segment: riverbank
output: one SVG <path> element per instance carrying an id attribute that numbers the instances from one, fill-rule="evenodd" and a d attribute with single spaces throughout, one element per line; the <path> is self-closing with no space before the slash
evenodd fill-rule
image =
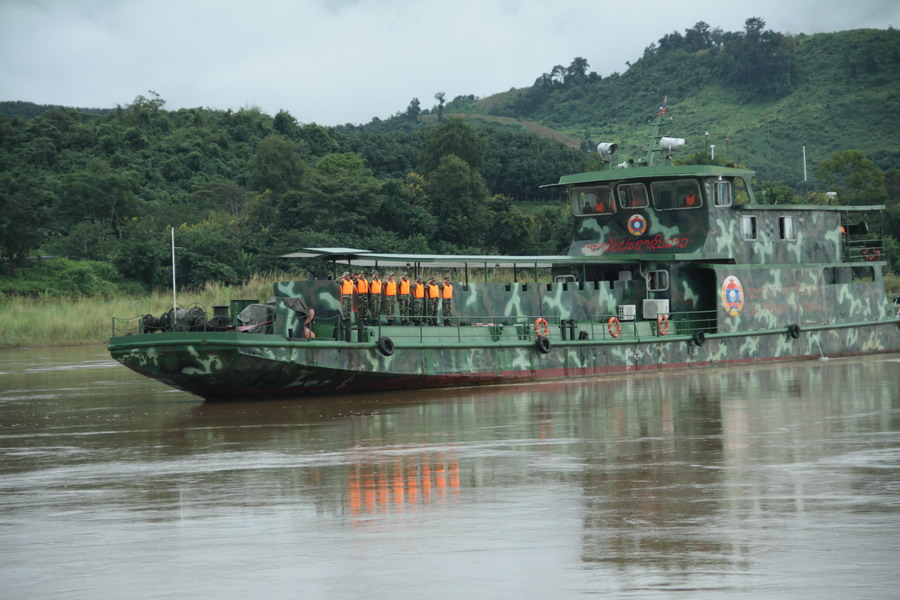
<path id="1" fill-rule="evenodd" d="M 13 348 L 97 344 L 106 344 L 111 336 L 113 317 L 134 317 L 146 314 L 159 316 L 172 307 L 171 291 L 158 291 L 151 294 L 62 298 L 46 297 L 6 297 L 0 303 L 0 348 Z M 212 306 L 230 298 L 256 298 L 264 301 L 272 296 L 273 283 L 285 276 L 256 276 L 241 286 L 231 286 L 208 284 L 201 290 L 179 292 L 177 299 L 180 306 L 187 307 L 195 303 L 200 304 L 210 311 Z"/>

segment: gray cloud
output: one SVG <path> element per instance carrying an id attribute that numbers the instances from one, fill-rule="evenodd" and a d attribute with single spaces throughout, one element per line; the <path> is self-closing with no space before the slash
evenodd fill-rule
<path id="1" fill-rule="evenodd" d="M 529 84 L 557 64 L 568 65 L 576 55 L 587 59 L 592 70 L 606 76 L 640 57 L 645 47 L 671 31 L 681 31 L 702 20 L 727 30 L 741 30 L 746 17 L 761 16 L 770 28 L 783 32 L 808 33 L 900 24 L 900 4 L 894 1 L 756 0 L 750 9 L 737 3 L 699 1 L 627 3 L 602 0 L 562 0 L 552 3 L 535 0 L 457 0 L 453 2 L 426 0 L 273 0 L 250 3 L 233 0 L 117 0 L 2 0 L 0 12 L 0 99 L 104 108 L 128 102 L 152 89 L 167 101 L 167 108 L 202 106 L 225 109 L 255 106 L 271 114 L 285 108 L 300 121 L 327 124 L 360 123 L 402 111 L 414 96 L 429 108 L 437 91 L 445 91 L 449 100 L 460 94 L 486 95 Z"/>

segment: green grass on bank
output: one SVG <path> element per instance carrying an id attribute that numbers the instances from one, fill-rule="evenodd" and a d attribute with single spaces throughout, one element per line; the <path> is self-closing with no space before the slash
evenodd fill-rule
<path id="1" fill-rule="evenodd" d="M 62 298 L 56 297 L 5 297 L 0 302 L 0 323 L 5 324 L 0 330 L 0 348 L 16 348 L 38 346 L 94 344 L 106 343 L 112 334 L 112 317 L 136 317 L 147 313 L 159 316 L 172 307 L 171 291 L 140 295 L 127 295 Z M 285 277 L 270 276 L 257 276 L 240 286 L 208 284 L 201 290 L 178 293 L 178 305 L 186 307 L 198 302 L 210 313 L 213 305 L 226 303 L 230 298 L 257 298 L 263 301 L 272 296 L 274 282 Z"/>

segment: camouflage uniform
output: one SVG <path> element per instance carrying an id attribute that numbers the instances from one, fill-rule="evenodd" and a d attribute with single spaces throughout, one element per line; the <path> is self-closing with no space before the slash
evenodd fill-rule
<path id="1" fill-rule="evenodd" d="M 345 294 L 341 291 L 340 296 L 341 313 L 343 321 L 349 324 L 352 311 L 353 293 Z M 342 278 L 338 281 L 338 285 L 342 287 L 345 281 L 349 280 L 349 272 L 344 272 Z"/>
<path id="2" fill-rule="evenodd" d="M 361 325 L 365 325 L 367 321 L 369 304 L 368 281 L 365 277 L 367 273 L 363 272 L 358 277 L 356 281 L 357 287 L 356 286 L 357 291 L 355 300 L 357 309 L 357 322 Z M 360 292 L 360 280 L 364 281 L 363 290 L 365 291 Z"/>
<path id="3" fill-rule="evenodd" d="M 418 298 L 415 294 L 415 290 L 421 288 L 424 290 L 425 286 L 422 282 L 421 277 L 418 277 L 411 288 L 413 298 L 412 299 L 412 312 L 411 310 L 412 322 L 415 325 L 419 325 L 423 324 L 425 313 L 425 297 Z"/>
<path id="4" fill-rule="evenodd" d="M 426 287 L 426 293 L 428 316 L 427 324 L 435 326 L 438 324 L 437 315 L 438 317 L 438 308 L 440 300 L 440 290 L 435 281 L 435 278 L 430 278 L 427 286 Z"/>
<path id="5" fill-rule="evenodd" d="M 392 284 L 396 285 L 395 295 L 391 295 L 385 294 L 384 301 L 384 313 L 386 314 L 389 326 L 394 324 L 394 317 L 396 313 L 397 295 L 399 292 L 399 284 L 393 280 L 394 274 L 392 273 L 388 275 L 385 285 Z"/>
<path id="6" fill-rule="evenodd" d="M 400 314 L 400 322 L 402 326 L 409 325 L 410 321 L 409 319 L 410 313 L 410 294 L 406 294 L 400 293 L 398 284 L 398 298 Z M 408 277 L 406 273 L 401 277 L 402 281 L 408 281 Z"/>
<path id="7" fill-rule="evenodd" d="M 452 294 L 452 284 L 450 281 L 449 277 L 445 277 L 443 282 L 440 286 L 442 298 L 442 312 L 445 326 L 449 326 L 452 315 L 452 298 L 444 297 L 444 288 L 450 288 Z"/>
<path id="8" fill-rule="evenodd" d="M 372 323 L 376 325 L 379 323 L 380 314 L 381 314 L 383 294 L 383 284 L 380 279 L 379 275 L 376 271 L 373 275 L 373 279 L 370 283 L 369 305 L 369 309 L 371 316 Z M 381 288 L 377 292 L 372 290 L 372 286 L 377 282 Z"/>

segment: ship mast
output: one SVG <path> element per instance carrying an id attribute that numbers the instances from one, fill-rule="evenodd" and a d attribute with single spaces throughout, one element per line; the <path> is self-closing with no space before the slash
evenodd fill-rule
<path id="1" fill-rule="evenodd" d="M 654 152 L 662 152 L 666 165 L 671 165 L 671 159 L 674 150 L 680 147 L 684 144 L 684 139 L 680 138 L 674 138 L 659 134 L 660 128 L 667 110 L 667 95 L 656 115 L 654 120 L 649 123 L 653 127 L 653 131 L 649 138 L 650 142 L 647 149 L 647 155 L 642 164 L 649 166 L 654 164 Z M 666 123 L 672 123 L 671 115 Z"/>

